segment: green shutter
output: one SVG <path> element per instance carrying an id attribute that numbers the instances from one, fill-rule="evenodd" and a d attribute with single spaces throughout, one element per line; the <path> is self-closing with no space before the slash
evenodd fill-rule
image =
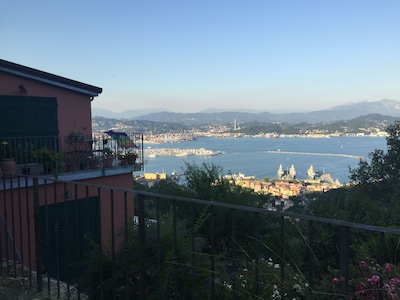
<path id="1" fill-rule="evenodd" d="M 40 97 L 18 96 L 14 96 L 0 95 L 0 137 L 16 137 L 39 136 L 58 136 L 57 99 L 52 97 Z"/>

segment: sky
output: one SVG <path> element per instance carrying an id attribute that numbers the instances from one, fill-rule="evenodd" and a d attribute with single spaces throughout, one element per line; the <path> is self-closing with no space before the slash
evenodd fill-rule
<path id="1" fill-rule="evenodd" d="M 282 112 L 311 111 L 356 102 L 386 99 L 400 100 L 400 1 L 396 0 L 328 0 L 184 0 L 105 1 L 101 0 L 37 1 L 3 1 L 0 10 L 0 58 L 9 61 L 100 87 L 104 90 L 91 106 L 118 112 L 130 109 L 162 109 L 178 112 L 197 112 L 207 109 Z"/>

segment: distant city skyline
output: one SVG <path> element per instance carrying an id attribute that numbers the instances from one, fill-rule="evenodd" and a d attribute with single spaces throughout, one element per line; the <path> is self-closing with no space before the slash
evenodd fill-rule
<path id="1" fill-rule="evenodd" d="M 3 2 L 0 14 L 0 58 L 6 60 L 103 88 L 103 93 L 93 101 L 92 106 L 118 112 L 126 110 L 165 108 L 175 112 L 196 112 L 209 109 L 284 112 L 312 111 L 354 102 L 388 99 L 400 100 L 399 80 L 400 76 L 400 20 L 398 16 L 400 1 L 390 0 L 381 2 L 369 0 L 339 1 L 238 1 L 175 1 L 122 1 L 117 3 L 106 1 L 28 1 L 17 0 Z"/>

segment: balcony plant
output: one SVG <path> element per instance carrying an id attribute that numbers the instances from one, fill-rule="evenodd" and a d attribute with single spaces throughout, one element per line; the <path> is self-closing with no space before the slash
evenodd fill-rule
<path id="1" fill-rule="evenodd" d="M 24 142 L 17 145 L 17 151 L 18 155 L 17 159 L 18 163 L 24 164 L 28 164 L 36 162 L 36 148 L 34 144 L 28 142 Z"/>
<path id="2" fill-rule="evenodd" d="M 73 172 L 77 170 L 83 170 L 88 168 L 89 163 L 89 159 L 88 155 L 84 152 L 69 152 L 64 154 L 64 159 L 65 167 L 67 172 Z"/>
<path id="3" fill-rule="evenodd" d="M 72 171 L 81 170 L 86 168 L 88 164 L 88 155 L 90 154 L 88 150 L 88 145 L 86 142 L 85 137 L 82 133 L 74 131 L 67 135 L 65 139 L 66 146 L 68 144 L 67 150 L 65 154 L 65 165 L 67 171 Z"/>
<path id="4" fill-rule="evenodd" d="M 94 155 L 88 158 L 88 164 L 90 169 L 97 169 L 100 161 L 100 158 L 98 156 Z"/>
<path id="5" fill-rule="evenodd" d="M 110 147 L 105 147 L 103 150 L 103 163 L 104 167 L 108 168 L 111 167 L 114 160 L 114 153 Z"/>
<path id="6" fill-rule="evenodd" d="M 17 163 L 22 165 L 22 173 L 25 174 L 33 174 L 30 172 L 36 172 L 36 174 L 39 174 L 43 172 L 42 167 L 42 166 L 37 160 L 37 156 L 36 145 L 27 141 L 23 141 L 17 145 L 17 152 L 18 156 L 16 158 Z"/>
<path id="7" fill-rule="evenodd" d="M 67 135 L 65 142 L 69 145 L 72 146 L 74 151 L 76 151 L 79 149 L 81 145 L 85 144 L 85 138 L 83 134 L 78 132 L 71 132 L 71 133 Z"/>
<path id="8" fill-rule="evenodd" d="M 123 154 L 120 154 L 119 157 L 121 166 L 134 165 L 138 156 L 136 153 L 132 152 L 127 152 Z"/>
<path id="9" fill-rule="evenodd" d="M 16 174 L 16 164 L 15 160 L 13 156 L 14 152 L 12 150 L 9 142 L 5 140 L 3 140 L 1 144 L 2 145 L 1 160 L 1 168 L 4 173 L 6 173 L 5 176 L 10 176 L 10 177 L 14 176 L 11 174 Z M 11 175 L 6 175 L 9 174 Z"/>
<path id="10" fill-rule="evenodd" d="M 46 173 L 50 173 L 54 171 L 55 170 L 60 170 L 61 168 L 61 161 L 62 161 L 64 157 L 63 153 L 58 153 L 52 149 L 45 147 L 39 149 L 36 153 L 38 161 L 39 162 L 43 165 L 44 172 Z"/>

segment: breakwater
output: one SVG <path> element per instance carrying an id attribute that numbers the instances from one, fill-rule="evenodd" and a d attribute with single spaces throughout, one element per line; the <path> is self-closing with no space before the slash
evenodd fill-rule
<path id="1" fill-rule="evenodd" d="M 174 156 L 181 157 L 194 155 L 197 156 L 213 156 L 223 154 L 225 153 L 222 151 L 216 150 L 212 150 L 201 147 L 202 148 L 190 148 L 186 149 L 176 148 L 149 148 L 144 150 L 145 154 L 145 156 L 149 158 L 153 158 L 157 156 Z"/>
<path id="2" fill-rule="evenodd" d="M 329 156 L 346 157 L 358 159 L 364 159 L 364 156 L 346 154 L 332 153 L 311 152 L 307 152 L 289 151 L 273 150 L 269 150 L 266 152 L 270 153 L 283 154 L 287 154 L 306 155 L 312 155 Z"/>

